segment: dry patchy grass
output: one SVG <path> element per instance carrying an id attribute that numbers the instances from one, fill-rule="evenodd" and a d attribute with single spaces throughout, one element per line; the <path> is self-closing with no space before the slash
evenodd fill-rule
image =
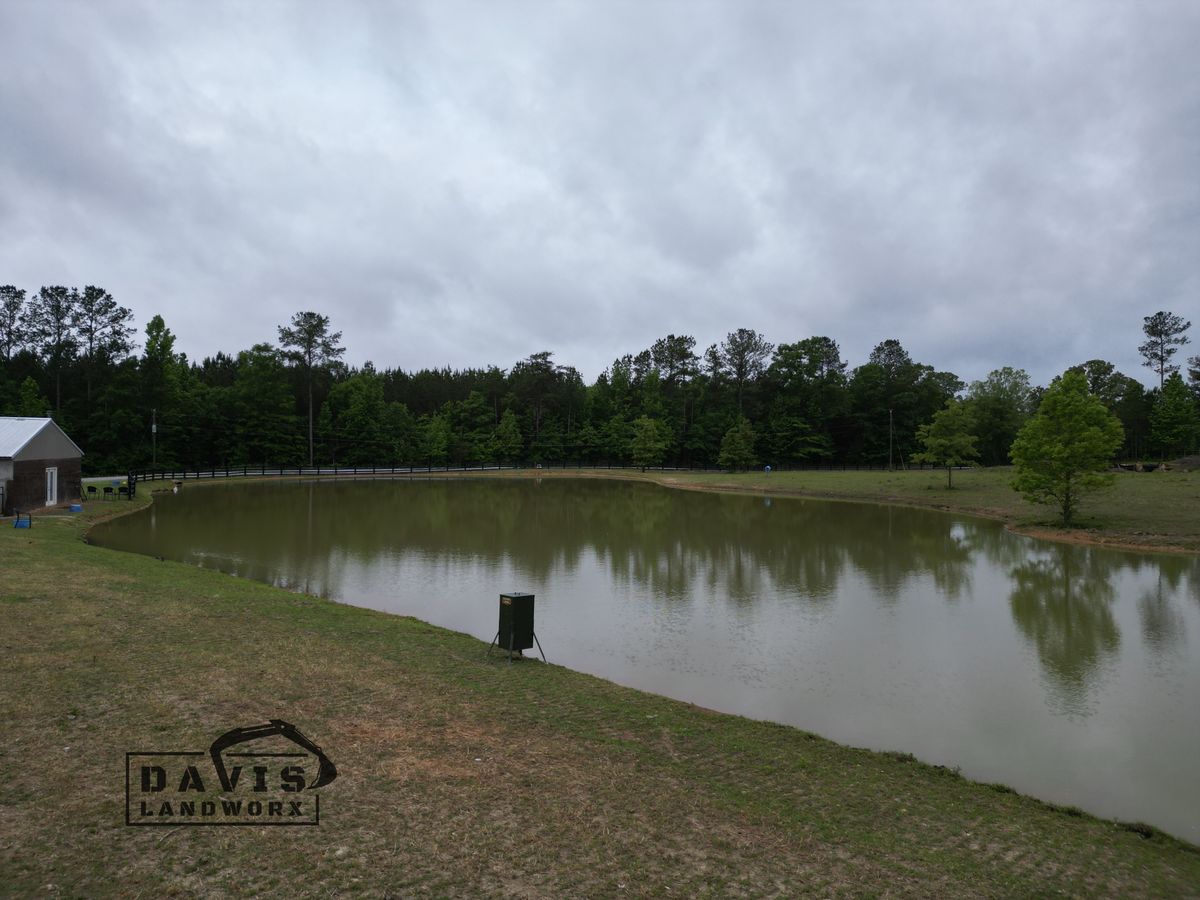
<path id="1" fill-rule="evenodd" d="M 1063 893 L 1084 896 L 1185 896 L 1200 891 L 1200 853 L 1152 831 L 1150 837 L 959 778 L 901 755 L 848 749 L 794 729 L 721 715 L 529 660 L 510 667 L 473 639 L 409 619 L 347 607 L 185 566 L 85 546 L 79 522 L 40 523 L 29 533 L 0 528 L 0 674 L 0 879 L 8 894 L 61 896 L 703 896 L 1025 896 Z M 127 828 L 123 824 L 123 763 L 126 750 L 203 747 L 226 728 L 276 717 L 292 720 L 326 749 L 339 767 L 316 829 Z"/>

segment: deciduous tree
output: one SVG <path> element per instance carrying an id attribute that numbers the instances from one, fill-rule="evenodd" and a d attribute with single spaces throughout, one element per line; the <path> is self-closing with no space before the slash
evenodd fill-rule
<path id="1" fill-rule="evenodd" d="M 1018 432 L 1032 411 L 1032 389 L 1029 376 L 1024 370 L 1005 367 L 989 373 L 985 380 L 971 383 L 967 396 L 972 432 L 976 437 L 981 459 L 985 465 L 1002 465 L 1009 462 L 1009 450 Z"/>
<path id="2" fill-rule="evenodd" d="M 1107 470 L 1124 437 L 1121 424 L 1099 399 L 1089 393 L 1086 377 L 1081 373 L 1068 371 L 1048 388 L 1035 415 L 1025 424 L 1014 443 L 1011 454 L 1017 471 L 1012 486 L 1032 502 L 1057 505 L 1063 526 L 1071 525 L 1082 496 L 1088 492 L 1107 486 L 1114 477 Z"/>
<path id="3" fill-rule="evenodd" d="M 947 467 L 948 489 L 952 487 L 952 467 L 970 463 L 979 458 L 979 453 L 975 446 L 976 438 L 971 433 L 972 423 L 968 408 L 964 403 L 952 399 L 947 402 L 945 407 L 936 414 L 931 422 L 921 426 L 916 435 L 925 450 L 913 456 L 915 460 Z"/>
<path id="4" fill-rule="evenodd" d="M 510 409 L 506 409 L 502 415 L 492 435 L 492 450 L 494 458 L 503 463 L 515 463 L 521 455 L 523 447 L 523 443 L 516 414 Z"/>
<path id="5" fill-rule="evenodd" d="M 718 465 L 736 471 L 754 466 L 756 462 L 755 449 L 756 435 L 749 421 L 743 417 L 730 427 L 723 437 L 718 457 Z"/>
<path id="6" fill-rule="evenodd" d="M 649 466 L 660 465 L 671 442 L 670 429 L 659 420 L 643 416 L 632 422 L 631 454 L 634 463 L 644 471 Z"/>
<path id="7" fill-rule="evenodd" d="M 49 404 L 42 394 L 35 380 L 31 377 L 27 377 L 20 385 L 17 403 L 16 415 L 28 417 L 42 417 L 46 416 Z"/>

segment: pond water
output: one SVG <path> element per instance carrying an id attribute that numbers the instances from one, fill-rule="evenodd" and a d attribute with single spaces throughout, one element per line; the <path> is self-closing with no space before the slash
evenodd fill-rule
<path id="1" fill-rule="evenodd" d="M 927 511 L 836 502 L 678 491 L 640 483 L 555 478 L 238 484 L 187 489 L 92 531 L 97 544 L 175 559 L 362 606 L 413 616 L 490 641 L 496 631 L 498 593 L 521 590 L 536 594 L 536 632 L 550 661 L 640 688 L 728 712 L 791 724 L 847 744 L 899 751 L 1103 816 L 1144 821 L 1200 843 L 1200 562 L 1192 557 L 1138 554 L 1042 542 L 1009 534 L 996 522 Z"/>

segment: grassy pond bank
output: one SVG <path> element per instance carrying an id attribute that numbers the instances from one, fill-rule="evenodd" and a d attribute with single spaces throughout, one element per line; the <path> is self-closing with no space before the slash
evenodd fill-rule
<path id="1" fill-rule="evenodd" d="M 851 749 L 792 728 L 720 714 L 540 662 L 487 660 L 480 640 L 412 619 L 339 604 L 199 568 L 87 546 L 84 530 L 118 505 L 93 502 L 82 515 L 39 516 L 29 531 L 0 526 L 0 722 L 0 884 L 13 896 L 435 895 L 440 896 L 935 896 L 1193 896 L 1200 893 L 1200 852 L 1154 829 L 1106 821 L 972 781 L 901 754 Z M 340 774 L 326 790 L 319 828 L 129 828 L 124 823 L 124 753 L 150 747 L 203 749 L 223 730 L 274 718 L 292 721 L 330 753 Z M 1118 497 L 1113 521 L 1099 504 L 1084 513 L 1117 526 L 1092 538 L 1196 550 L 1195 512 L 1167 511 L 1139 526 L 1136 503 Z M 915 505 L 946 506 L 947 498 L 1034 527 L 1040 511 L 1014 511 L 987 485 L 972 488 L 965 472 L 955 493 L 883 481 L 880 496 Z M 816 488 L 772 476 L 690 476 L 707 487 L 777 491 L 849 492 L 831 480 Z M 1181 474 L 1168 491 L 1196 491 Z M 123 510 L 149 501 L 144 489 Z"/>

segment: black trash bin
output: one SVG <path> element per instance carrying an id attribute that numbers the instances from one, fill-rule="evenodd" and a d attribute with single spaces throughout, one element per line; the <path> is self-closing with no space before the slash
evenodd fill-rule
<path id="1" fill-rule="evenodd" d="M 497 635 L 492 643 L 508 651 L 511 662 L 512 653 L 532 648 L 536 643 L 540 653 L 541 649 L 534 630 L 534 603 L 535 595 L 528 593 L 506 593 L 500 595 L 499 606 L 499 622 Z"/>

